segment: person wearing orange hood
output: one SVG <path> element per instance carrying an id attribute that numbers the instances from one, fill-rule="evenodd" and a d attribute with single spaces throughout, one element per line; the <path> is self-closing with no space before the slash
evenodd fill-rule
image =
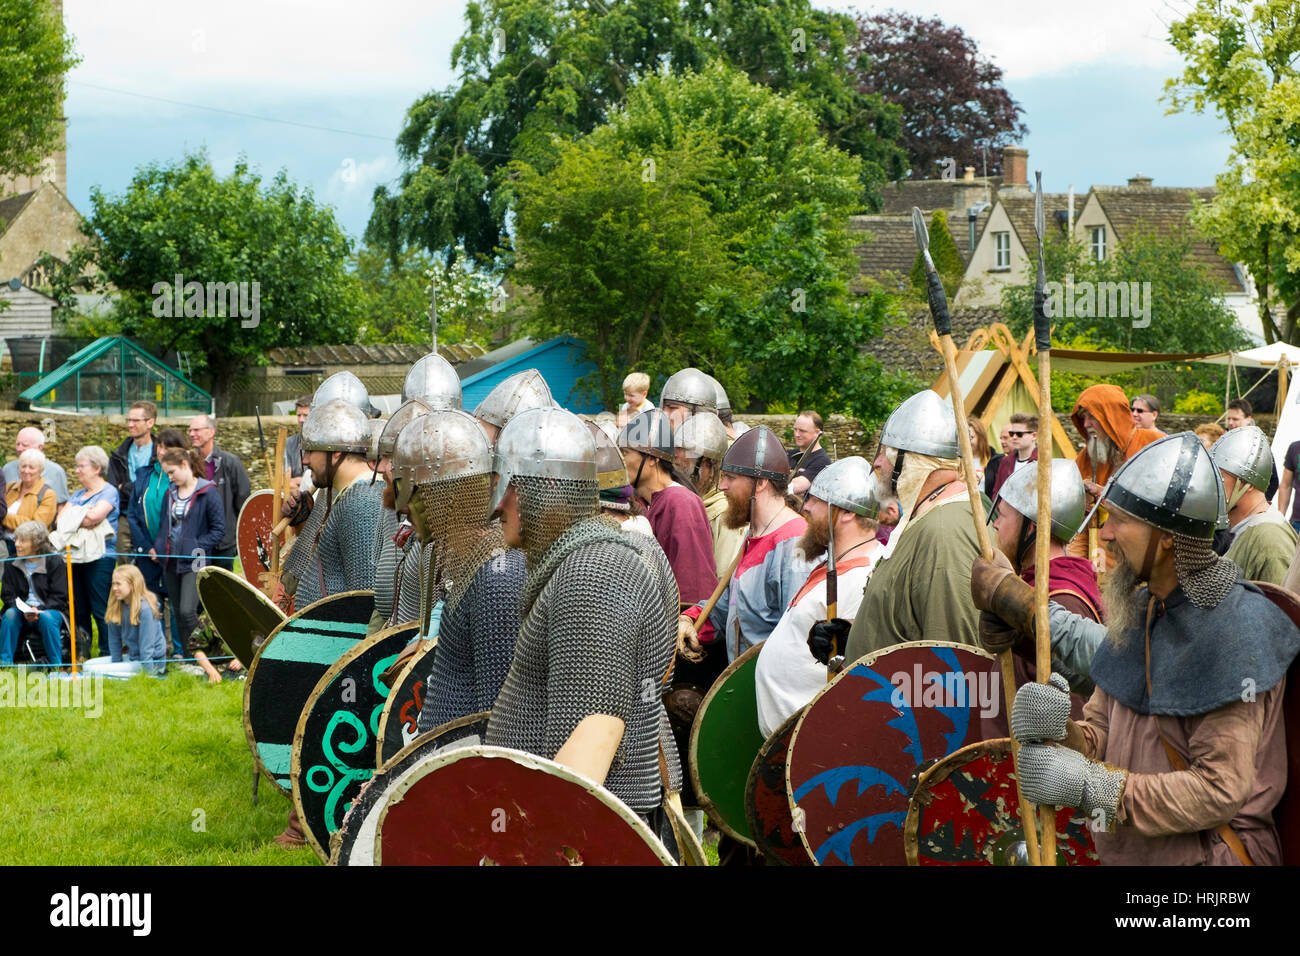
<path id="1" fill-rule="evenodd" d="M 1143 447 L 1163 437 L 1163 433 L 1154 429 L 1137 427 L 1132 416 L 1129 402 L 1123 390 L 1115 385 L 1099 384 L 1088 387 L 1081 393 L 1071 414 L 1071 418 L 1080 435 L 1084 438 L 1084 446 L 1077 454 L 1076 461 L 1089 497 L 1089 508 L 1103 491 L 1108 479 L 1119 466 Z"/>

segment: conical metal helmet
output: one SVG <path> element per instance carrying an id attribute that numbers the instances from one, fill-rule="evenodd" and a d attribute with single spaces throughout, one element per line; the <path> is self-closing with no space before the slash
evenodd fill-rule
<path id="1" fill-rule="evenodd" d="M 1051 463 L 1051 536 L 1061 542 L 1068 542 L 1077 534 L 1087 511 L 1085 492 L 1082 477 L 1073 459 L 1053 459 Z M 994 500 L 989 517 L 990 522 L 995 518 L 998 501 L 1003 501 L 1030 521 L 1037 521 L 1037 463 L 1017 469 L 1003 484 Z"/>
<path id="2" fill-rule="evenodd" d="M 749 429 L 734 441 L 724 456 L 720 467 L 720 471 L 754 478 L 785 481 L 789 479 L 789 460 L 786 450 L 774 432 L 766 426 L 760 425 Z"/>
<path id="3" fill-rule="evenodd" d="M 1219 471 L 1198 437 L 1192 432 L 1182 432 L 1158 440 L 1144 447 L 1119 467 L 1106 486 L 1101 501 L 1163 531 L 1192 537 L 1211 538 L 1215 530 L 1228 527 L 1224 489 Z M 1082 531 L 1091 517 L 1091 512 L 1078 530 Z"/>
<path id="4" fill-rule="evenodd" d="M 361 409 L 342 399 L 333 399 L 312 407 L 302 427 L 301 434 L 301 448 L 305 451 L 335 451 L 359 454 L 366 454 L 370 446 L 370 433 L 367 416 Z"/>
<path id="5" fill-rule="evenodd" d="M 662 389 L 659 403 L 661 407 L 666 401 L 690 407 L 693 413 L 702 410 L 717 412 L 717 389 L 710 377 L 697 368 L 688 367 L 678 371 L 669 377 Z"/>
<path id="6" fill-rule="evenodd" d="M 388 419 L 378 418 L 367 420 L 367 427 L 369 435 L 369 442 L 366 454 L 366 461 L 372 464 L 376 463 L 380 460 L 379 447 L 381 435 Z"/>
<path id="7" fill-rule="evenodd" d="M 401 392 L 403 403 L 412 399 L 421 399 L 431 408 L 451 408 L 460 409 L 462 405 L 462 389 L 459 377 L 450 363 L 435 351 L 416 361 L 406 375 Z"/>
<path id="8" fill-rule="evenodd" d="M 426 483 L 489 473 L 492 468 L 492 450 L 485 433 L 473 416 L 458 409 L 436 409 L 410 419 L 398 435 L 392 457 L 392 475 L 396 483 L 396 504 L 398 509 L 405 508 L 417 486 Z"/>
<path id="9" fill-rule="evenodd" d="M 871 464 L 862 456 L 852 456 L 835 461 L 820 471 L 809 488 L 808 495 L 819 499 L 837 508 L 874 519 L 879 515 L 879 501 L 877 494 L 877 481 Z"/>
<path id="10" fill-rule="evenodd" d="M 1210 450 L 1210 456 L 1219 470 L 1232 475 L 1261 491 L 1266 492 L 1271 480 L 1274 464 L 1270 444 L 1264 432 L 1258 426 L 1242 426 L 1228 431 L 1215 442 Z"/>
<path id="11" fill-rule="evenodd" d="M 673 434 L 674 447 L 683 451 L 688 458 L 705 458 L 718 463 L 722 460 L 728 448 L 728 439 L 725 427 L 717 415 L 707 411 L 700 411 L 686 420 Z"/>
<path id="12" fill-rule="evenodd" d="M 378 460 L 392 458 L 398 437 L 409 422 L 432 409 L 422 399 L 409 399 L 401 405 L 388 420 L 379 437 L 378 444 Z"/>
<path id="13" fill-rule="evenodd" d="M 631 418 L 620 432 L 617 441 L 617 447 L 633 450 L 664 460 L 671 461 L 673 457 L 674 438 L 671 424 L 666 414 L 660 409 L 649 409 Z"/>
<path id="14" fill-rule="evenodd" d="M 729 412 L 732 410 L 728 395 L 721 383 L 714 376 L 707 376 L 715 388 L 717 409 L 720 416 L 724 411 Z"/>
<path id="15" fill-rule="evenodd" d="M 498 383 L 480 403 L 474 411 L 474 416 L 498 428 L 503 428 L 514 416 L 527 409 L 555 407 L 555 403 L 548 386 L 540 372 L 534 368 L 510 376 Z"/>
<path id="16" fill-rule="evenodd" d="M 596 447 L 590 432 L 582 420 L 567 410 L 552 407 L 527 409 L 518 413 L 508 421 L 497 438 L 492 468 L 497 477 L 489 514 L 498 509 L 514 476 L 525 476 L 596 482 Z"/>
<path id="17" fill-rule="evenodd" d="M 950 404 L 932 390 L 926 389 L 908 398 L 897 407 L 886 422 L 881 435 L 881 444 L 895 449 L 950 459 L 959 457 L 959 443 L 955 418 Z"/>
<path id="18" fill-rule="evenodd" d="M 366 417 L 370 416 L 372 408 L 366 387 L 355 374 L 349 371 L 343 371 L 330 376 L 318 387 L 312 398 L 311 407 L 313 408 L 333 400 L 342 400 L 361 410 Z"/>
<path id="19" fill-rule="evenodd" d="M 598 490 L 603 491 L 612 488 L 624 487 L 630 483 L 624 459 L 616 443 L 597 422 L 588 419 L 584 419 L 595 444 Z"/>

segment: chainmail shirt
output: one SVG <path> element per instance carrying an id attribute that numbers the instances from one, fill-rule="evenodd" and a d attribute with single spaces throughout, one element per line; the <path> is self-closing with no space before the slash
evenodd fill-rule
<path id="1" fill-rule="evenodd" d="M 579 520 L 554 538 L 551 546 L 530 564 L 523 608 L 524 616 L 510 669 L 489 721 L 486 742 L 553 758 L 584 717 L 594 714 L 612 715 L 624 721 L 624 732 L 603 785 L 637 812 L 648 813 L 660 804 L 661 782 L 658 758 L 661 730 L 666 724 L 658 687 L 674 656 L 675 638 L 667 624 L 667 611 L 661 587 L 631 535 L 624 535 L 597 517 Z M 591 482 L 590 507 L 595 510 L 596 490 Z M 529 505 L 521 489 L 521 511 Z M 574 508 L 582 507 L 575 494 Z"/>
<path id="2" fill-rule="evenodd" d="M 398 560 L 397 547 L 393 539 L 397 532 L 399 524 L 399 518 L 393 510 L 382 508 L 377 522 L 374 555 L 375 569 L 375 612 L 386 621 L 391 619 L 396 582 L 396 572 Z"/>
<path id="3" fill-rule="evenodd" d="M 328 518 L 323 518 L 326 507 L 323 490 L 318 492 L 315 505 L 286 562 L 286 569 L 298 578 L 295 607 L 301 609 L 323 597 L 351 590 L 370 590 L 375 584 L 374 542 L 382 504 L 383 484 L 371 484 L 369 475 L 362 475 L 335 496 Z M 318 512 L 323 516 L 319 523 L 315 520 Z"/>
<path id="4" fill-rule="evenodd" d="M 418 732 L 423 733 L 464 715 L 491 710 L 509 670 L 520 625 L 519 605 L 526 576 L 525 558 L 521 550 L 500 550 L 483 560 L 466 587 L 448 595 L 440 623 L 432 671 L 427 679 L 424 703 L 418 721 Z"/>

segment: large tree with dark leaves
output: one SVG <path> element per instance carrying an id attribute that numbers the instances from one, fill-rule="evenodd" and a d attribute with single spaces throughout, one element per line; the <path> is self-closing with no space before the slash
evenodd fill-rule
<path id="1" fill-rule="evenodd" d="M 640 76 L 662 71 L 697 72 L 717 58 L 744 71 L 750 79 L 780 92 L 793 92 L 809 105 L 830 142 L 862 159 L 862 206 L 875 206 L 881 183 L 903 175 L 907 157 L 897 143 L 902 131 L 900 110 L 850 85 L 848 45 L 856 32 L 850 17 L 813 10 L 808 0 L 603 0 L 472 0 L 466 7 L 466 31 L 453 48 L 452 65 L 461 77 L 457 86 L 424 94 L 410 108 L 396 144 L 406 169 L 397 188 L 378 187 L 366 239 L 393 254 L 408 246 L 443 253 L 450 269 L 457 245 L 479 263 L 491 262 L 512 245 L 506 232 L 513 201 L 509 164 L 517 159 L 542 172 L 559 162 L 559 144 L 574 141 L 607 120 Z"/>
<path id="2" fill-rule="evenodd" d="M 1002 69 L 979 55 L 975 42 L 960 29 L 937 18 L 924 19 L 893 10 L 857 18 L 858 39 L 849 52 L 860 57 L 857 67 L 858 91 L 878 95 L 902 108 L 904 129 L 902 141 L 911 162 L 911 179 L 937 179 L 950 158 L 958 168 L 970 164 L 983 176 L 986 159 L 988 175 L 1001 173 L 1001 146 L 1013 144 L 1027 135 L 1028 129 L 1020 119 L 1022 110 L 1002 85 Z"/>

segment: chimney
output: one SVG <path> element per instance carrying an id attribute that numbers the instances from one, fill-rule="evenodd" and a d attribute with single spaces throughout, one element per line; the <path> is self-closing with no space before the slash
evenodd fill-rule
<path id="1" fill-rule="evenodd" d="M 1145 176 L 1139 173 L 1127 181 L 1128 187 L 1148 187 L 1152 186 L 1153 180 L 1151 177 Z"/>
<path id="2" fill-rule="evenodd" d="M 964 166 L 964 172 L 963 181 L 969 183 L 973 183 L 975 176 L 975 166 Z"/>
<path id="3" fill-rule="evenodd" d="M 1028 188 L 1027 175 L 1027 150 L 1019 147 L 1009 146 L 1003 148 L 1002 174 L 1004 187 L 1023 187 Z"/>

